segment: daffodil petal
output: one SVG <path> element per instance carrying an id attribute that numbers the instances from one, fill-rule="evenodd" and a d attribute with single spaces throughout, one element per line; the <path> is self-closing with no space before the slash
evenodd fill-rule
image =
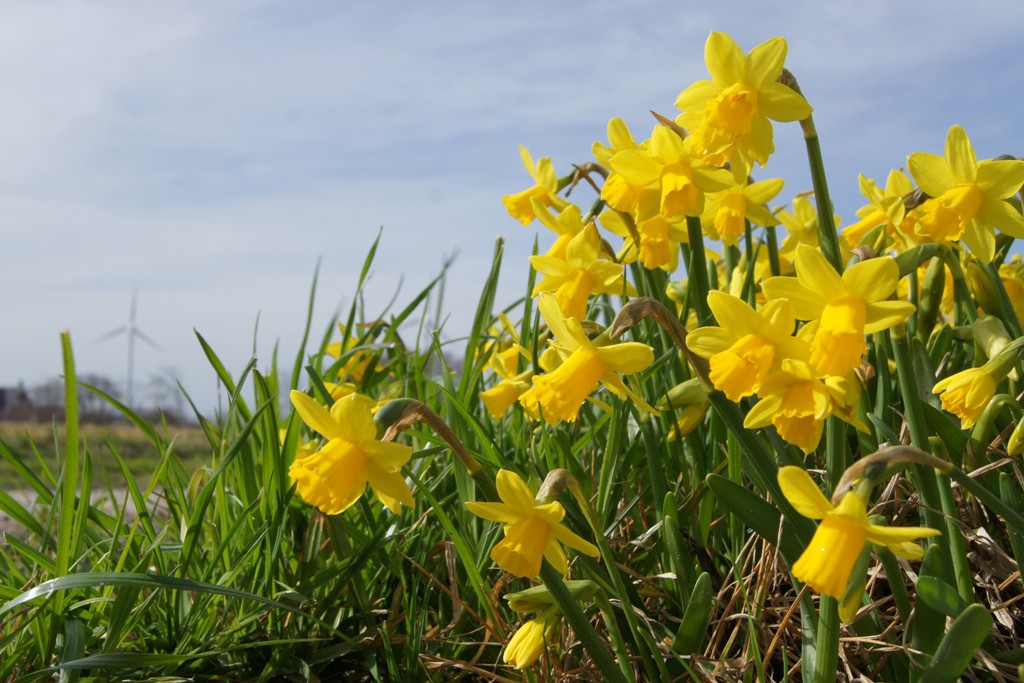
<path id="1" fill-rule="evenodd" d="M 853 265 L 843 273 L 842 278 L 849 292 L 858 296 L 868 302 L 878 301 L 888 298 L 896 291 L 899 278 L 899 268 L 894 259 L 886 256 L 862 261 Z"/>
<path id="2" fill-rule="evenodd" d="M 723 89 L 723 86 L 713 80 L 702 80 L 694 83 L 684 90 L 678 97 L 675 103 L 676 107 L 685 112 L 700 112 L 708 101 L 718 96 Z"/>
<path id="3" fill-rule="evenodd" d="M 973 182 L 976 176 L 977 165 L 975 152 L 963 128 L 958 125 L 953 125 L 948 132 L 945 144 L 945 156 L 954 174 L 962 181 Z"/>
<path id="4" fill-rule="evenodd" d="M 661 166 L 645 152 L 640 150 L 629 149 L 618 152 L 609 160 L 612 170 L 620 175 L 631 185 L 642 187 L 657 181 L 660 176 Z"/>
<path id="5" fill-rule="evenodd" d="M 715 290 L 708 293 L 707 300 L 708 304 L 722 328 L 727 329 L 736 336 L 740 337 L 750 334 L 757 334 L 761 332 L 764 324 L 762 319 L 743 299 Z"/>
<path id="6" fill-rule="evenodd" d="M 822 519 L 828 514 L 833 512 L 835 508 L 827 499 L 804 469 L 793 466 L 781 467 L 776 478 L 784 495 L 790 503 L 801 515 L 813 519 Z"/>
<path id="7" fill-rule="evenodd" d="M 801 284 L 813 291 L 833 293 L 838 293 L 843 287 L 843 280 L 819 249 L 809 245 L 801 243 L 797 248 L 795 262 L 797 277 Z"/>
<path id="8" fill-rule="evenodd" d="M 977 259 L 984 263 L 990 263 L 995 255 L 995 236 L 993 228 L 984 226 L 976 218 L 971 220 L 965 228 L 961 241 L 966 244 Z"/>
<path id="9" fill-rule="evenodd" d="M 710 358 L 714 355 L 730 348 L 738 340 L 736 335 L 724 329 L 717 327 L 702 327 L 689 332 L 686 337 L 687 345 L 691 351 L 704 358 Z"/>
<path id="10" fill-rule="evenodd" d="M 570 273 L 571 269 L 569 263 L 565 260 L 557 257 L 542 255 L 533 255 L 528 257 L 531 265 L 537 272 L 545 275 L 557 277 L 564 277 Z M 539 289 L 540 285 L 538 284 L 534 291 L 534 296 L 541 291 L 547 291 L 543 289 Z"/>
<path id="11" fill-rule="evenodd" d="M 567 556 L 554 537 L 550 537 L 544 549 L 544 557 L 559 573 L 563 575 L 567 572 L 568 566 Z"/>
<path id="12" fill-rule="evenodd" d="M 709 73 L 715 81 L 724 84 L 732 84 L 742 79 L 744 75 L 745 57 L 741 49 L 731 37 L 721 32 L 711 32 L 705 46 L 705 60 Z"/>
<path id="13" fill-rule="evenodd" d="M 766 85 L 775 82 L 782 70 L 787 52 L 787 45 L 784 38 L 776 36 L 753 48 L 746 59 L 747 69 L 746 77 L 748 82 L 757 86 Z"/>
<path id="14" fill-rule="evenodd" d="M 901 544 L 915 541 L 919 539 L 941 535 L 941 531 L 925 527 L 894 527 L 875 525 L 868 525 L 867 529 L 866 538 L 876 544 L 891 548 Z"/>
<path id="15" fill-rule="evenodd" d="M 410 489 L 404 478 L 399 473 L 382 471 L 370 464 L 363 470 L 368 483 L 375 492 L 379 492 L 392 499 L 396 500 L 409 507 L 415 506 L 414 500 Z"/>
<path id="16" fill-rule="evenodd" d="M 916 309 L 913 303 L 902 301 L 880 301 L 866 304 L 865 334 L 872 334 L 889 328 L 904 321 L 912 315 Z"/>
<path id="17" fill-rule="evenodd" d="M 551 532 L 553 537 L 566 546 L 592 557 L 596 557 L 600 554 L 597 547 L 562 525 L 553 526 Z"/>
<path id="18" fill-rule="evenodd" d="M 508 505 L 510 509 L 522 516 L 531 516 L 535 505 L 535 496 L 519 475 L 510 470 L 500 469 L 496 477 L 496 488 L 501 500 Z"/>
<path id="19" fill-rule="evenodd" d="M 367 459 L 372 462 L 383 471 L 395 472 L 410 460 L 412 453 L 412 448 L 403 444 L 373 440 L 364 440 L 358 444 Z"/>
<path id="20" fill-rule="evenodd" d="M 611 370 L 625 374 L 632 374 L 646 369 L 654 360 L 653 349 L 648 345 L 637 342 L 624 342 L 602 347 L 595 347 L 598 356 L 605 365 Z"/>
<path id="21" fill-rule="evenodd" d="M 359 443 L 363 441 L 375 439 L 377 434 L 376 426 L 373 420 L 372 407 L 374 403 L 373 399 L 353 392 L 336 400 L 330 411 L 331 416 L 338 426 L 338 430 L 344 439 L 352 443 Z"/>
<path id="22" fill-rule="evenodd" d="M 774 178 L 752 183 L 744 189 L 744 194 L 748 201 L 758 205 L 766 203 L 780 192 L 784 185 L 784 180 L 780 178 Z"/>
<path id="23" fill-rule="evenodd" d="M 326 409 L 305 393 L 297 390 L 293 390 L 288 394 L 293 405 L 305 424 L 328 439 L 344 438 L 342 431 L 337 423 Z"/>
<path id="24" fill-rule="evenodd" d="M 923 192 L 932 197 L 939 197 L 948 189 L 958 182 L 945 158 L 933 154 L 922 152 L 915 152 L 908 157 L 908 168 L 915 181 Z"/>
<path id="25" fill-rule="evenodd" d="M 992 160 L 979 163 L 975 183 L 987 196 L 1006 199 L 1016 194 L 1024 183 L 1024 161 L 1018 160 Z"/>
<path id="26" fill-rule="evenodd" d="M 800 320 L 814 320 L 820 316 L 825 306 L 826 301 L 821 293 L 809 289 L 798 281 L 797 278 L 785 276 L 776 276 L 765 279 L 762 284 L 762 290 L 767 299 L 787 299 L 792 306 L 795 317 Z"/>
<path id="27" fill-rule="evenodd" d="M 985 200 L 979 210 L 975 219 L 984 225 L 989 225 L 998 227 L 1000 231 L 1011 236 L 1024 239 L 1024 216 L 1006 201 L 1000 200 Z"/>
<path id="28" fill-rule="evenodd" d="M 781 400 L 776 396 L 765 396 L 752 407 L 748 412 L 744 420 L 743 427 L 750 429 L 760 428 L 771 424 L 772 419 L 780 408 Z"/>
<path id="29" fill-rule="evenodd" d="M 758 88 L 758 109 L 769 119 L 781 122 L 799 121 L 807 118 L 812 112 L 812 108 L 803 96 L 792 89 L 780 83 L 773 82 Z"/>
<path id="30" fill-rule="evenodd" d="M 464 503 L 465 507 L 475 515 L 487 520 L 506 524 L 511 523 L 518 519 L 518 515 L 507 505 L 503 503 L 469 501 Z"/>

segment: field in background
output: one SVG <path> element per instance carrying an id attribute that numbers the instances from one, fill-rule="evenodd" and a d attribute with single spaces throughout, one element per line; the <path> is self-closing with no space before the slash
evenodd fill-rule
<path id="1" fill-rule="evenodd" d="M 134 426 L 126 423 L 112 424 L 82 424 L 81 434 L 94 460 L 96 481 L 104 483 L 104 472 L 113 488 L 123 488 L 125 483 L 120 469 L 111 453 L 111 448 L 120 454 L 141 486 L 145 487 L 159 462 L 161 455 L 147 437 Z M 32 422 L 0 422 L 0 440 L 15 452 L 21 454 L 37 454 L 35 460 L 24 463 L 38 475 L 44 475 L 44 471 L 57 473 L 58 444 L 64 443 L 64 426 Z M 199 426 L 168 426 L 168 437 L 173 440 L 172 453 L 187 471 L 193 471 L 203 464 L 209 464 L 211 446 Z M 0 460 L 0 488 L 8 491 L 25 485 L 8 461 Z"/>

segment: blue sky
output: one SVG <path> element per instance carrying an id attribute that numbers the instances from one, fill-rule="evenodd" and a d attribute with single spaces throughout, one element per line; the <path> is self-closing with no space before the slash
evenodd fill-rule
<path id="1" fill-rule="evenodd" d="M 522 293 L 535 227 L 523 228 L 504 213 L 500 197 L 529 185 L 516 147 L 552 158 L 560 174 L 588 159 L 593 141 L 604 140 L 608 118 L 623 117 L 639 137 L 650 134 L 652 109 L 671 116 L 677 93 L 706 74 L 702 48 L 710 30 L 727 31 L 746 50 L 777 34 L 789 41 L 788 64 L 814 107 L 837 213 L 848 223 L 859 205 L 857 173 L 883 179 L 914 150 L 940 152 L 949 125 L 964 125 L 980 157 L 1024 153 L 1020 125 L 1024 71 L 1019 44 L 1024 22 L 1019 0 L 843 3 L 785 2 L 695 4 L 638 0 L 630 3 L 453 3 L 64 2 L 6 3 L 0 7 L 0 201 L 4 250 L 0 386 L 44 381 L 60 373 L 59 331 L 71 329 L 79 370 L 125 380 L 125 339 L 95 342 L 100 335 L 126 322 L 133 288 L 138 288 L 137 323 L 161 348 L 136 347 L 136 394 L 144 397 L 147 379 L 171 367 L 204 411 L 213 408 L 216 383 L 192 331 L 198 329 L 236 373 L 249 360 L 255 339 L 259 368 L 267 368 L 276 341 L 287 364 L 296 352 L 315 263 L 322 258 L 315 329 L 349 301 L 360 265 L 380 226 L 385 229 L 366 299 L 371 316 L 391 297 L 400 278 L 409 298 L 435 275 L 445 257 L 456 251 L 445 302 L 450 338 L 466 329 L 498 235 L 508 240 L 499 298 L 508 303 Z M 786 179 L 779 204 L 810 187 L 798 126 L 776 126 L 777 154 L 757 177 Z"/>

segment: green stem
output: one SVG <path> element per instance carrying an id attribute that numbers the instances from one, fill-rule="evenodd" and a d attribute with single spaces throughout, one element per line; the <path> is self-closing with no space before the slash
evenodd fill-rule
<path id="1" fill-rule="evenodd" d="M 636 678 L 629 662 L 629 654 L 615 615 L 614 609 L 607 597 L 602 591 L 598 591 L 595 600 L 601 612 L 611 637 L 613 647 L 618 655 L 619 667 L 625 679 L 631 683 L 635 683 Z"/>
<path id="2" fill-rule="evenodd" d="M 803 130 L 817 208 L 819 232 L 819 243 L 825 256 L 838 273 L 842 273 L 844 265 L 836 227 L 834 221 L 832 204 L 829 193 L 820 144 L 812 116 L 800 122 Z"/>
<path id="3" fill-rule="evenodd" d="M 710 325 L 715 323 L 707 301 L 709 290 L 709 278 L 704 247 L 704 236 L 699 217 L 687 216 L 686 220 L 690 257 L 688 265 L 688 284 L 689 298 L 693 307 L 697 314 L 699 325 Z"/>
<path id="4" fill-rule="evenodd" d="M 768 246 L 769 262 L 770 271 L 772 276 L 777 276 L 781 274 L 781 265 L 779 251 L 777 232 L 775 226 L 769 226 L 765 228 L 767 245 Z"/>
<path id="5" fill-rule="evenodd" d="M 816 644 L 816 656 L 814 664 L 814 683 L 831 683 L 835 681 L 838 667 L 839 641 L 839 631 L 838 600 L 822 595 L 819 604 L 819 615 Z"/>
<path id="6" fill-rule="evenodd" d="M 550 592 L 572 629 L 592 658 L 597 669 L 606 681 L 617 683 L 628 683 L 620 667 L 612 656 L 605 643 L 594 630 L 589 621 L 565 584 L 560 574 L 545 560 L 541 569 L 541 579 Z"/>
<path id="7" fill-rule="evenodd" d="M 835 416 L 830 416 L 826 424 L 826 444 L 827 490 L 833 490 L 847 467 L 846 458 L 846 440 L 847 424 Z"/>

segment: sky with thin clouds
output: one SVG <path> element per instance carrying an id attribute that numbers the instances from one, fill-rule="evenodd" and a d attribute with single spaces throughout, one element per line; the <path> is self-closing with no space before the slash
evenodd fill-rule
<path id="1" fill-rule="evenodd" d="M 454 253 L 443 304 L 447 340 L 465 333 L 498 236 L 507 242 L 498 304 L 508 304 L 523 293 L 536 226 L 522 227 L 505 213 L 500 198 L 530 185 L 517 146 L 552 158 L 560 175 L 590 158 L 591 144 L 605 139 L 608 119 L 622 117 L 640 139 L 654 126 L 649 110 L 673 116 L 675 96 L 691 82 L 707 77 L 702 50 L 709 31 L 726 31 L 746 50 L 777 34 L 788 38 L 788 65 L 814 108 L 837 214 L 850 223 L 858 206 L 857 173 L 883 180 L 915 150 L 940 152 L 950 124 L 963 125 L 981 158 L 1023 153 L 1020 130 L 1024 64 L 1019 47 L 1024 21 L 1020 0 L 823 3 L 810 0 L 749 3 L 615 2 L 560 3 L 236 2 L 119 3 L 59 1 L 0 4 L 0 216 L 4 245 L 0 386 L 39 384 L 60 374 L 59 331 L 70 329 L 79 371 L 126 379 L 126 338 L 99 341 L 100 336 L 128 322 L 133 289 L 138 293 L 136 325 L 160 346 L 136 345 L 136 396 L 144 400 L 152 377 L 175 375 L 205 413 L 216 405 L 216 381 L 193 332 L 202 333 L 232 372 L 241 371 L 255 350 L 259 369 L 268 369 L 276 343 L 281 363 L 289 367 L 297 350 L 315 267 L 320 264 L 313 330 L 323 332 L 335 312 L 348 307 L 364 256 L 383 226 L 377 258 L 365 292 L 368 316 L 375 317 L 401 284 L 399 304 L 415 295 Z M 811 187 L 798 125 L 776 125 L 776 154 L 756 178 L 783 177 L 787 181 L 778 204 Z"/>

